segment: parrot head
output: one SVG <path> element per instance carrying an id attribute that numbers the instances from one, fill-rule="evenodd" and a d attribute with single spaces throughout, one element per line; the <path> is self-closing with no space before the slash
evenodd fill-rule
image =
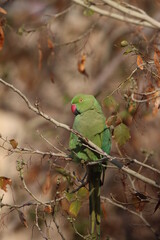
<path id="1" fill-rule="evenodd" d="M 89 110 L 96 109 L 101 112 L 102 111 L 100 106 L 98 102 L 97 101 L 94 96 L 91 95 L 79 94 L 77 95 L 72 99 L 71 104 L 71 109 L 74 115 L 76 115 L 80 114 Z"/>

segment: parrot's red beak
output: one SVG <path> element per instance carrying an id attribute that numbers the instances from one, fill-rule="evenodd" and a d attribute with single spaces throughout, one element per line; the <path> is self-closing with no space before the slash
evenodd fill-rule
<path id="1" fill-rule="evenodd" d="M 77 109 L 76 104 L 72 104 L 71 107 L 71 111 L 72 111 L 74 115 L 78 115 L 79 113 Z"/>
<path id="2" fill-rule="evenodd" d="M 74 104 L 71 105 L 71 110 L 73 113 L 74 115 L 76 112 L 76 105 Z"/>

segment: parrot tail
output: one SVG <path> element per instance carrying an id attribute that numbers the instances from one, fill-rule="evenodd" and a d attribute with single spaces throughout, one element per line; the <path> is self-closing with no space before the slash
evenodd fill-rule
<path id="1" fill-rule="evenodd" d="M 90 223 L 90 233 L 92 237 L 92 239 L 100 239 L 100 228 L 101 218 L 100 199 L 100 189 L 101 175 L 102 171 L 101 166 L 95 165 L 93 165 L 88 166 L 88 171 L 89 189 L 89 205 Z"/>

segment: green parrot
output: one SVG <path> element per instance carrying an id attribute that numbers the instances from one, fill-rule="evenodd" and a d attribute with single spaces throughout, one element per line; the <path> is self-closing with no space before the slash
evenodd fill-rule
<path id="1" fill-rule="evenodd" d="M 90 140 L 108 154 L 110 153 L 111 145 L 111 136 L 109 128 L 107 128 L 105 121 L 105 117 L 103 113 L 100 105 L 94 96 L 90 95 L 80 94 L 74 97 L 71 102 L 71 109 L 74 115 L 75 115 L 75 119 L 73 125 L 73 129 L 80 133 L 81 135 Z M 100 213 L 100 196 L 101 176 L 103 169 L 102 164 L 97 164 L 95 165 L 88 165 L 87 172 L 88 170 L 89 194 L 89 201 L 90 223 L 90 233 L 93 238 L 100 239 L 100 224 L 101 220 Z M 84 145 L 82 141 L 73 133 L 71 133 L 70 138 L 69 147 L 71 151 L 71 155 L 74 161 L 80 163 L 82 160 L 88 162 L 92 161 L 96 161 L 102 158 L 102 156 Z"/>

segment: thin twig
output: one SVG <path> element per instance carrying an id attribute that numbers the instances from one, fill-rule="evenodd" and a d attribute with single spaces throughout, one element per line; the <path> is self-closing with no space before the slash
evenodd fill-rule
<path id="1" fill-rule="evenodd" d="M 86 32 L 85 32 L 76 38 L 67 42 L 57 43 L 55 43 L 55 47 L 60 47 L 69 45 L 74 44 L 81 41 L 81 40 L 90 35 L 93 30 L 95 27 L 97 23 L 97 21 L 91 25 Z"/>
<path id="2" fill-rule="evenodd" d="M 17 204 L 13 205 L 0 202 L 0 208 L 9 207 L 7 208 L 14 209 L 18 209 L 31 206 L 38 206 L 36 205 L 40 206 L 44 205 L 46 206 L 50 204 L 55 204 L 61 201 L 65 198 L 65 196 L 61 196 L 63 197 L 57 198 L 54 200 L 47 201 L 43 203 L 35 201 L 36 202 L 31 202 L 31 201 L 24 203 L 20 205 L 15 205 Z"/>
<path id="3" fill-rule="evenodd" d="M 59 234 L 60 235 L 62 240 L 66 240 L 66 239 L 63 234 L 62 231 L 61 231 L 59 226 L 57 222 L 56 221 L 55 215 L 54 214 L 52 218 L 55 225 Z"/>
<path id="4" fill-rule="evenodd" d="M 40 130 L 37 130 L 37 132 L 45 142 L 47 142 L 51 147 L 52 145 L 52 149 L 53 148 L 59 152 L 60 154 L 61 152 L 63 156 L 64 154 L 64 157 L 68 156 L 62 151 L 55 146 L 47 139 L 38 131 Z"/>
<path id="5" fill-rule="evenodd" d="M 151 97 L 146 99 L 137 99 L 134 97 L 134 93 L 132 93 L 131 96 L 131 98 L 134 102 L 139 103 L 143 103 L 151 101 L 151 100 L 156 99 L 160 97 L 160 95 Z"/>
<path id="6" fill-rule="evenodd" d="M 38 204 L 35 209 L 35 217 L 36 215 L 35 225 L 39 231 L 41 235 L 45 240 L 49 240 L 44 234 L 42 230 L 39 225 L 38 220 L 39 222 L 38 213 L 38 206 L 39 208 Z"/>
<path id="7" fill-rule="evenodd" d="M 131 162 L 133 162 L 139 165 L 149 169 L 152 170 L 152 171 L 157 173 L 160 174 L 160 170 L 156 168 L 154 168 L 151 166 L 141 162 L 135 159 L 131 159 Z"/>
<path id="8" fill-rule="evenodd" d="M 16 148 L 6 147 L 5 148 L 5 143 L 6 143 L 10 146 L 11 146 L 10 142 L 6 139 L 4 139 L 1 135 L 0 138 L 1 139 L 4 141 L 2 145 L 0 145 L 0 148 L 2 148 L 10 153 L 14 153 L 19 154 L 19 153 L 23 154 L 21 153 L 28 154 L 35 154 L 42 155 L 43 157 L 48 155 L 50 157 L 57 157 L 64 158 L 66 160 L 70 160 L 70 157 L 65 153 L 61 151 L 62 152 L 56 153 L 49 151 L 50 152 L 46 151 L 41 151 L 37 149 L 36 150 L 34 149 L 22 147 L 17 146 Z"/>
<path id="9" fill-rule="evenodd" d="M 142 220 L 142 221 L 145 225 L 146 226 L 148 227 L 158 240 L 160 239 L 160 236 L 156 234 L 158 233 L 156 231 L 144 217 L 141 212 L 139 213 L 132 210 L 121 204 L 114 201 L 109 198 L 101 196 L 101 200 L 104 202 L 108 202 L 115 206 L 116 206 L 136 216 Z"/>

